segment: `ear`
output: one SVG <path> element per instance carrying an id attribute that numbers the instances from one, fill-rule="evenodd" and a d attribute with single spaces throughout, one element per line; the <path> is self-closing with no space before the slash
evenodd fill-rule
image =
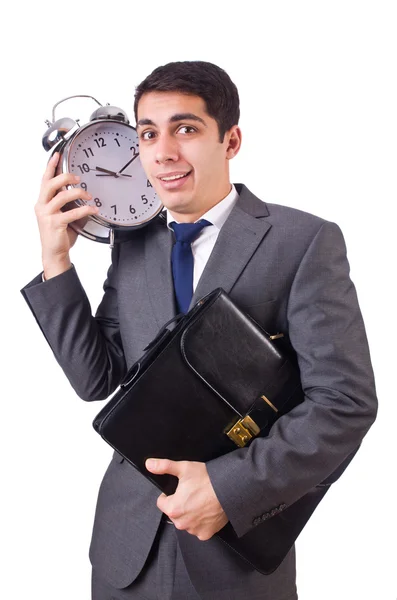
<path id="1" fill-rule="evenodd" d="M 226 157 L 229 160 L 235 157 L 239 151 L 241 146 L 242 138 L 242 134 L 240 128 L 236 125 L 224 134 L 227 140 L 227 144 Z"/>

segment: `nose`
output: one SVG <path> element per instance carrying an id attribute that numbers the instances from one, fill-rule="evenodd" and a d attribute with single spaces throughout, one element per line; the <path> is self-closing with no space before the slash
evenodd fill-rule
<path id="1" fill-rule="evenodd" d="M 156 148 L 155 159 L 158 164 L 164 163 L 168 161 L 172 161 L 177 162 L 179 157 L 177 142 L 169 135 L 164 134 L 157 139 Z"/>

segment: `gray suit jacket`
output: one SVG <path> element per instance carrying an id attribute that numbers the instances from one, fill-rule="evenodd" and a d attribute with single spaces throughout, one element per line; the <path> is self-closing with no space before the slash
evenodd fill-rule
<path id="1" fill-rule="evenodd" d="M 306 401 L 278 420 L 268 437 L 257 439 L 249 446 L 207 463 L 208 471 L 217 496 L 237 535 L 241 536 L 278 511 L 278 507 L 290 505 L 333 472 L 347 456 L 357 448 L 376 416 L 376 395 L 366 336 L 354 286 L 350 280 L 344 240 L 337 225 L 301 211 L 260 201 L 243 185 L 236 184 L 239 200 L 223 227 L 191 302 L 220 286 L 267 331 L 284 333 L 298 361 Z M 128 368 L 143 354 L 143 350 L 164 323 L 176 314 L 170 260 L 173 236 L 160 218 L 134 233 L 128 241 L 114 247 L 103 298 L 94 318 L 87 297 L 74 268 L 43 283 L 40 275 L 21 290 L 54 354 L 77 394 L 87 401 L 106 399 L 115 389 Z M 130 584 L 140 572 L 154 540 L 162 516 L 156 505 L 159 490 L 115 453 L 100 487 L 90 554 L 92 563 L 113 586 L 123 588 Z M 244 586 L 244 578 L 249 579 L 250 568 L 224 546 L 217 536 L 204 543 L 186 532 L 178 531 L 179 541 L 191 579 L 199 591 L 214 584 L 236 588 Z M 284 566 L 283 577 L 276 581 L 277 573 L 267 576 L 273 599 L 283 596 L 282 580 L 293 576 L 293 559 Z"/>

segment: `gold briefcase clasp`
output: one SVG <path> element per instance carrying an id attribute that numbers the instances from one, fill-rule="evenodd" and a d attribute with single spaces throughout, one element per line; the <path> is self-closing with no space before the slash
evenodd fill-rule
<path id="1" fill-rule="evenodd" d="M 226 432 L 228 436 L 236 445 L 240 447 L 244 447 L 251 439 L 260 433 L 260 429 L 250 416 L 245 416 L 237 421 L 230 429 L 230 430 Z"/>

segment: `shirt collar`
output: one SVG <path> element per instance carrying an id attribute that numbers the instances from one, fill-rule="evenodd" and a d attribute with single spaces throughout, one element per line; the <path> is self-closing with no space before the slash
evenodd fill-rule
<path id="1" fill-rule="evenodd" d="M 204 214 L 197 220 L 205 219 L 212 223 L 216 227 L 220 230 L 230 214 L 238 199 L 239 195 L 234 185 L 232 184 L 231 190 L 228 195 Z M 179 223 L 171 215 L 168 210 L 166 211 L 167 217 L 167 227 L 171 230 L 170 223 L 174 222 Z"/>

